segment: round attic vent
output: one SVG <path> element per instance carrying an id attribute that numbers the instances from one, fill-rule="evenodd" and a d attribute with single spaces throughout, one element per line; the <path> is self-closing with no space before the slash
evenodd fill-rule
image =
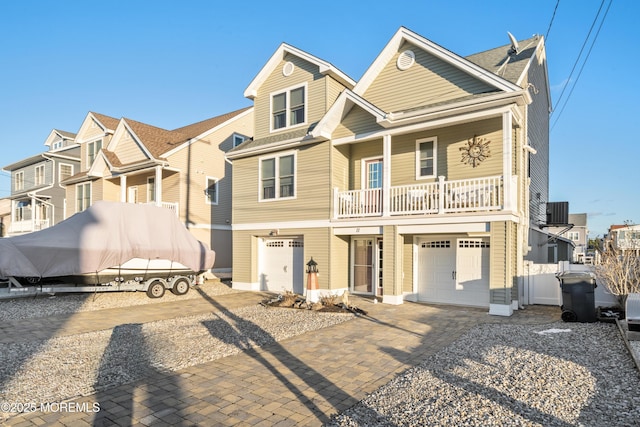
<path id="1" fill-rule="evenodd" d="M 284 76 L 289 76 L 293 73 L 294 69 L 294 64 L 291 62 L 286 62 L 283 67 L 282 72 Z"/>
<path id="2" fill-rule="evenodd" d="M 401 53 L 400 54 L 397 60 L 397 68 L 403 71 L 406 70 L 412 66 L 415 62 L 415 55 L 413 51 L 411 50 L 406 50 Z"/>

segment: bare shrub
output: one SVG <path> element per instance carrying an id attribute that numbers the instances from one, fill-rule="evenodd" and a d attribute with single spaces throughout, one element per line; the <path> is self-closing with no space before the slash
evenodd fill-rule
<path id="1" fill-rule="evenodd" d="M 640 293 L 640 257 L 636 252 L 626 251 L 619 253 L 613 250 L 609 250 L 603 254 L 600 264 L 595 267 L 595 273 L 598 280 L 611 294 L 615 295 L 621 308 L 625 308 L 627 296 L 631 293 Z"/>

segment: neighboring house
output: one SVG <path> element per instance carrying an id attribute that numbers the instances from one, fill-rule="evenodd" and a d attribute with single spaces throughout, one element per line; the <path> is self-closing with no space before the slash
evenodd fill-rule
<path id="1" fill-rule="evenodd" d="M 605 240 L 605 250 L 614 249 L 612 250 L 623 252 L 628 251 L 640 254 L 640 225 L 632 224 L 625 224 L 623 225 L 611 225 L 609 229 L 608 234 Z"/>
<path id="2" fill-rule="evenodd" d="M 518 281 L 523 274 L 523 260 L 528 251 L 536 251 L 535 257 L 546 258 L 546 234 L 540 231 L 539 205 L 548 199 L 548 120 L 550 107 L 544 41 L 539 36 L 467 57 L 458 55 L 405 28 L 400 28 L 357 83 L 330 63 L 285 43 L 280 46 L 246 89 L 245 96 L 255 102 L 255 137 L 226 154 L 233 163 L 233 287 L 239 289 L 305 292 L 305 265 L 311 258 L 318 263 L 320 291 L 337 294 L 344 291 L 380 297 L 384 303 L 400 304 L 405 300 L 486 307 L 491 314 L 510 315 L 519 303 Z"/>
<path id="3" fill-rule="evenodd" d="M 6 237 L 10 225 L 11 219 L 11 200 L 8 198 L 0 199 L 0 237 Z"/>
<path id="4" fill-rule="evenodd" d="M 588 240 L 587 213 L 579 214 L 568 214 L 568 225 L 565 227 L 549 227 L 548 231 L 551 235 L 551 241 L 549 245 L 549 262 L 554 263 L 561 261 L 568 261 L 574 263 L 585 263 L 588 245 Z"/>
<path id="5" fill-rule="evenodd" d="M 86 117 L 75 140 L 81 145 L 81 165 L 79 173 L 66 180 L 68 198 L 71 202 L 69 208 L 71 213 L 82 211 L 98 200 L 118 201 L 133 203 L 151 203 L 174 211 L 195 236 L 216 251 L 215 272 L 228 274 L 231 270 L 231 165 L 225 160 L 224 153 L 253 135 L 253 108 L 249 107 L 173 130 L 162 129 L 126 118 L 118 119 L 91 112 Z"/>
<path id="6" fill-rule="evenodd" d="M 67 209 L 64 186 L 61 182 L 76 172 L 80 164 L 80 147 L 75 141 L 75 134 L 53 129 L 45 142 L 48 151 L 19 161 L 4 167 L 4 170 L 11 173 L 11 224 L 6 235 L 17 235 L 44 229 L 61 221 L 66 217 Z"/>

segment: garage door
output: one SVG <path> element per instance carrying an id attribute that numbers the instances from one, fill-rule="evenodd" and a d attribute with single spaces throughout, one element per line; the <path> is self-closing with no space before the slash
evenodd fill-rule
<path id="1" fill-rule="evenodd" d="M 489 307 L 489 243 L 480 239 L 466 239 L 446 238 L 444 239 L 424 239 L 418 242 L 418 299 L 425 302 L 467 305 L 485 307 Z"/>
<path id="2" fill-rule="evenodd" d="M 303 240 L 299 238 L 287 238 L 273 239 L 264 239 L 261 251 L 261 266 L 260 279 L 262 289 L 276 292 L 291 291 L 299 294 L 303 294 L 304 288 L 304 249 Z"/>

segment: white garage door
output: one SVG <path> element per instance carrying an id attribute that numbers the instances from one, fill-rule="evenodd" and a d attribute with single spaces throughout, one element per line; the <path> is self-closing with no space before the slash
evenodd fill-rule
<path id="1" fill-rule="evenodd" d="M 466 305 L 485 307 L 489 307 L 489 243 L 480 239 L 470 239 L 440 238 L 438 239 L 425 239 L 418 242 L 418 299 L 425 302 Z"/>
<path id="2" fill-rule="evenodd" d="M 287 238 L 271 239 L 264 239 L 261 251 L 261 266 L 260 279 L 262 289 L 276 292 L 291 291 L 302 295 L 304 291 L 304 247 L 302 239 Z"/>

